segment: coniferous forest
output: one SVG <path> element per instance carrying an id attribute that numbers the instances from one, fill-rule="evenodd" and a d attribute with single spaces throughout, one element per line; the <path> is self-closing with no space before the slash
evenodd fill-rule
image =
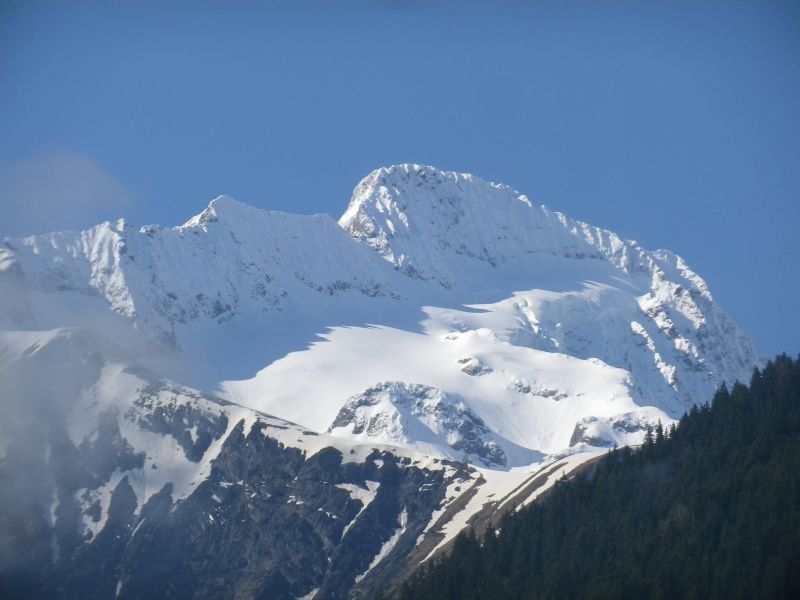
<path id="1" fill-rule="evenodd" d="M 692 408 L 674 428 L 655 427 L 638 450 L 613 450 L 591 472 L 559 484 L 542 501 L 495 524 L 495 532 L 482 539 L 463 533 L 456 541 L 449 557 L 422 569 L 401 591 L 402 600 L 550 598 L 800 598 L 800 362 L 783 355 L 755 372 L 749 386 L 739 384 L 718 390 L 712 403 Z"/>

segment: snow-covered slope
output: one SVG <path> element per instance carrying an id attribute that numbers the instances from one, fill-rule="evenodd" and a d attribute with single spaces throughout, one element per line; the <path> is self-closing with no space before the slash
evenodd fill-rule
<path id="1" fill-rule="evenodd" d="M 700 398 L 708 398 L 721 382 L 747 378 L 758 359 L 751 343 L 716 305 L 704 281 L 677 256 L 667 251 L 647 252 L 636 243 L 532 204 L 526 197 L 505 186 L 488 183 L 474 177 L 411 165 L 375 170 L 359 184 L 340 223 L 360 244 L 374 251 L 407 280 L 405 296 L 416 300 L 422 311 L 415 326 L 395 325 L 389 315 L 370 327 L 334 327 L 308 349 L 276 361 L 250 380 L 222 384 L 226 394 L 238 401 L 274 411 L 290 405 L 291 417 L 321 430 L 332 425 L 344 399 L 355 397 L 387 380 L 430 386 L 459 398 L 489 429 L 513 445 L 551 453 L 576 444 L 606 445 L 638 442 L 645 422 L 675 418 Z M 372 426 L 377 440 L 394 435 L 389 425 L 383 432 Z M 316 402 L 292 403 L 295 397 L 324 396 Z M 391 410 L 387 407 L 384 422 L 389 423 Z"/>
<path id="2" fill-rule="evenodd" d="M 629 329 L 663 359 L 653 359 L 667 384 L 680 393 L 676 361 L 707 372 L 710 379 L 746 375 L 754 357 L 752 345 L 716 306 L 705 282 L 679 257 L 668 251 L 647 252 L 635 242 L 622 240 L 612 232 L 583 223 L 531 203 L 527 197 L 506 186 L 486 182 L 470 175 L 444 172 L 411 164 L 374 171 L 358 185 L 348 208 L 338 223 L 356 239 L 379 252 L 386 260 L 411 277 L 434 281 L 446 288 L 458 287 L 466 293 L 486 291 L 505 298 L 509 289 L 557 292 L 518 302 L 518 318 L 527 321 L 524 343 L 585 358 L 589 352 L 613 363 L 625 362 L 620 351 L 612 359 L 614 338 Z M 628 322 L 610 321 L 622 313 Z M 663 349 L 656 346 L 666 337 Z M 636 302 L 634 307 L 624 296 Z"/>
<path id="3" fill-rule="evenodd" d="M 445 457 L 462 456 L 497 467 L 524 466 L 538 457 L 575 447 L 635 443 L 645 422 L 678 417 L 691 403 L 707 399 L 719 383 L 747 377 L 758 359 L 752 345 L 716 305 L 704 281 L 677 256 L 667 251 L 650 252 L 613 234 L 536 205 L 510 187 L 414 164 L 376 170 L 360 183 L 338 225 L 327 215 L 301 216 L 259 210 L 222 196 L 182 226 L 132 228 L 122 221 L 102 224 L 81 233 L 58 233 L 4 242 L 0 255 L 0 322 L 13 329 L 76 326 L 107 332 L 145 365 L 162 375 L 209 390 L 240 405 L 279 416 L 315 430 L 353 438 L 400 442 Z M 470 422 L 482 448 L 498 445 L 490 454 L 462 450 L 456 431 Z M 426 391 L 411 403 L 406 392 L 413 388 Z M 397 394 L 375 393 L 391 381 Z"/>

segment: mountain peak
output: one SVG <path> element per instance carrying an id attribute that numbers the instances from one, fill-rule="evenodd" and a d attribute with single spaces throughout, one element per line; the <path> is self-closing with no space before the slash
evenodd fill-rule
<path id="1" fill-rule="evenodd" d="M 507 186 L 490 182 L 468 173 L 461 173 L 441 170 L 433 166 L 410 163 L 403 163 L 376 169 L 361 180 L 354 190 L 349 206 L 338 222 L 346 229 L 358 218 L 360 212 L 368 211 L 370 203 L 380 212 L 391 212 L 393 201 L 402 212 L 414 200 L 425 202 L 425 196 L 417 193 L 420 191 L 436 192 L 439 190 L 457 201 L 466 192 L 472 190 L 479 195 L 490 189 L 507 191 L 530 206 L 530 203 L 526 197 Z"/>
<path id="2" fill-rule="evenodd" d="M 226 194 L 221 194 L 210 201 L 209 208 L 217 210 L 223 210 L 236 209 L 241 207 L 252 208 L 251 206 L 241 202 Z"/>
<path id="3" fill-rule="evenodd" d="M 259 209 L 238 201 L 228 195 L 223 194 L 214 198 L 202 212 L 196 215 L 184 223 L 181 227 L 193 227 L 215 222 L 232 217 L 236 218 L 239 215 L 255 211 L 264 212 Z"/>
<path id="4" fill-rule="evenodd" d="M 378 169 L 362 180 L 355 189 L 349 207 L 338 223 L 357 241 L 376 250 L 399 270 L 417 279 L 437 281 L 447 288 L 456 283 L 465 269 L 471 272 L 475 267 L 496 266 L 531 254 L 556 253 L 563 255 L 591 254 L 580 234 L 572 233 L 559 216 L 531 203 L 527 196 L 506 185 L 490 182 L 469 174 L 443 171 L 427 166 L 405 164 Z"/>

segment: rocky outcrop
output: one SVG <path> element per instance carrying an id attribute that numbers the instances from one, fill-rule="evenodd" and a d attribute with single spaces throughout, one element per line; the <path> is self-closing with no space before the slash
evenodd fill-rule
<path id="1" fill-rule="evenodd" d="M 328 431 L 358 439 L 366 439 L 406 445 L 419 441 L 449 447 L 465 461 L 478 462 L 488 466 L 501 466 L 506 464 L 505 453 L 481 419 L 470 410 L 461 399 L 430 386 L 399 382 L 382 382 L 347 400 Z"/>

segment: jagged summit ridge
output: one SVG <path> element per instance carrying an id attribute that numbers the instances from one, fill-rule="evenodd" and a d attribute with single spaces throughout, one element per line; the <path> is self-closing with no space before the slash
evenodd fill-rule
<path id="1" fill-rule="evenodd" d="M 228 195 L 223 194 L 213 198 L 205 209 L 184 223 L 180 228 L 194 227 L 213 222 L 217 222 L 221 215 L 234 213 L 243 217 L 254 215 L 254 211 L 259 211 L 261 210 L 238 201 Z"/>
<path id="2" fill-rule="evenodd" d="M 72 291 L 104 298 L 114 311 L 140 326 L 173 337 L 175 326 L 196 321 L 223 322 L 244 314 L 285 310 L 292 299 L 302 301 L 310 295 L 330 296 L 350 292 L 372 296 L 396 296 L 381 260 L 354 244 L 329 215 L 299 215 L 259 209 L 220 195 L 206 209 L 180 226 L 167 228 L 154 225 L 132 228 L 122 220 L 115 223 L 106 222 L 79 233 L 63 232 L 5 241 L 0 253 L 5 278 L 24 278 L 28 287 L 47 292 Z"/>
<path id="3" fill-rule="evenodd" d="M 446 265 L 446 256 L 453 254 L 485 261 L 493 266 L 509 252 L 501 244 L 523 246 L 521 239 L 513 240 L 495 235 L 491 222 L 487 228 L 487 216 L 503 211 L 501 228 L 507 229 L 521 207 L 531 208 L 529 199 L 506 186 L 489 183 L 472 175 L 438 171 L 434 168 L 415 165 L 402 165 L 376 170 L 359 183 L 354 192 L 350 204 L 338 223 L 356 239 L 375 249 L 388 261 L 407 275 L 424 280 L 437 279 L 444 287 L 452 287 L 455 274 Z"/>
<path id="4" fill-rule="evenodd" d="M 555 255 L 566 258 L 603 260 L 628 273 L 639 271 L 650 273 L 653 261 L 678 263 L 678 257 L 666 251 L 648 253 L 635 242 L 624 240 L 614 233 L 570 218 L 563 214 L 532 203 L 527 196 L 506 185 L 489 182 L 469 174 L 440 171 L 432 167 L 406 164 L 376 170 L 361 181 L 355 189 L 348 207 L 338 223 L 356 239 L 376 250 L 398 269 L 418 278 L 437 280 L 446 287 L 452 285 L 465 260 L 476 269 L 482 263 L 494 267 L 533 255 Z M 708 290 L 700 278 L 683 265 L 679 269 L 705 294 Z"/>
<path id="5" fill-rule="evenodd" d="M 320 213 L 309 215 L 304 215 L 256 207 L 238 200 L 226 194 L 221 194 L 212 199 L 204 210 L 192 217 L 183 224 L 173 228 L 180 230 L 217 223 L 223 224 L 227 227 L 234 230 L 244 227 L 246 223 L 253 223 L 255 228 L 263 230 L 265 236 L 269 236 L 275 224 L 281 225 L 287 220 L 294 222 L 299 227 L 303 227 L 312 222 L 325 229 L 335 229 L 335 222 L 331 216 L 325 213 Z M 150 228 L 161 229 L 158 225 Z"/>

